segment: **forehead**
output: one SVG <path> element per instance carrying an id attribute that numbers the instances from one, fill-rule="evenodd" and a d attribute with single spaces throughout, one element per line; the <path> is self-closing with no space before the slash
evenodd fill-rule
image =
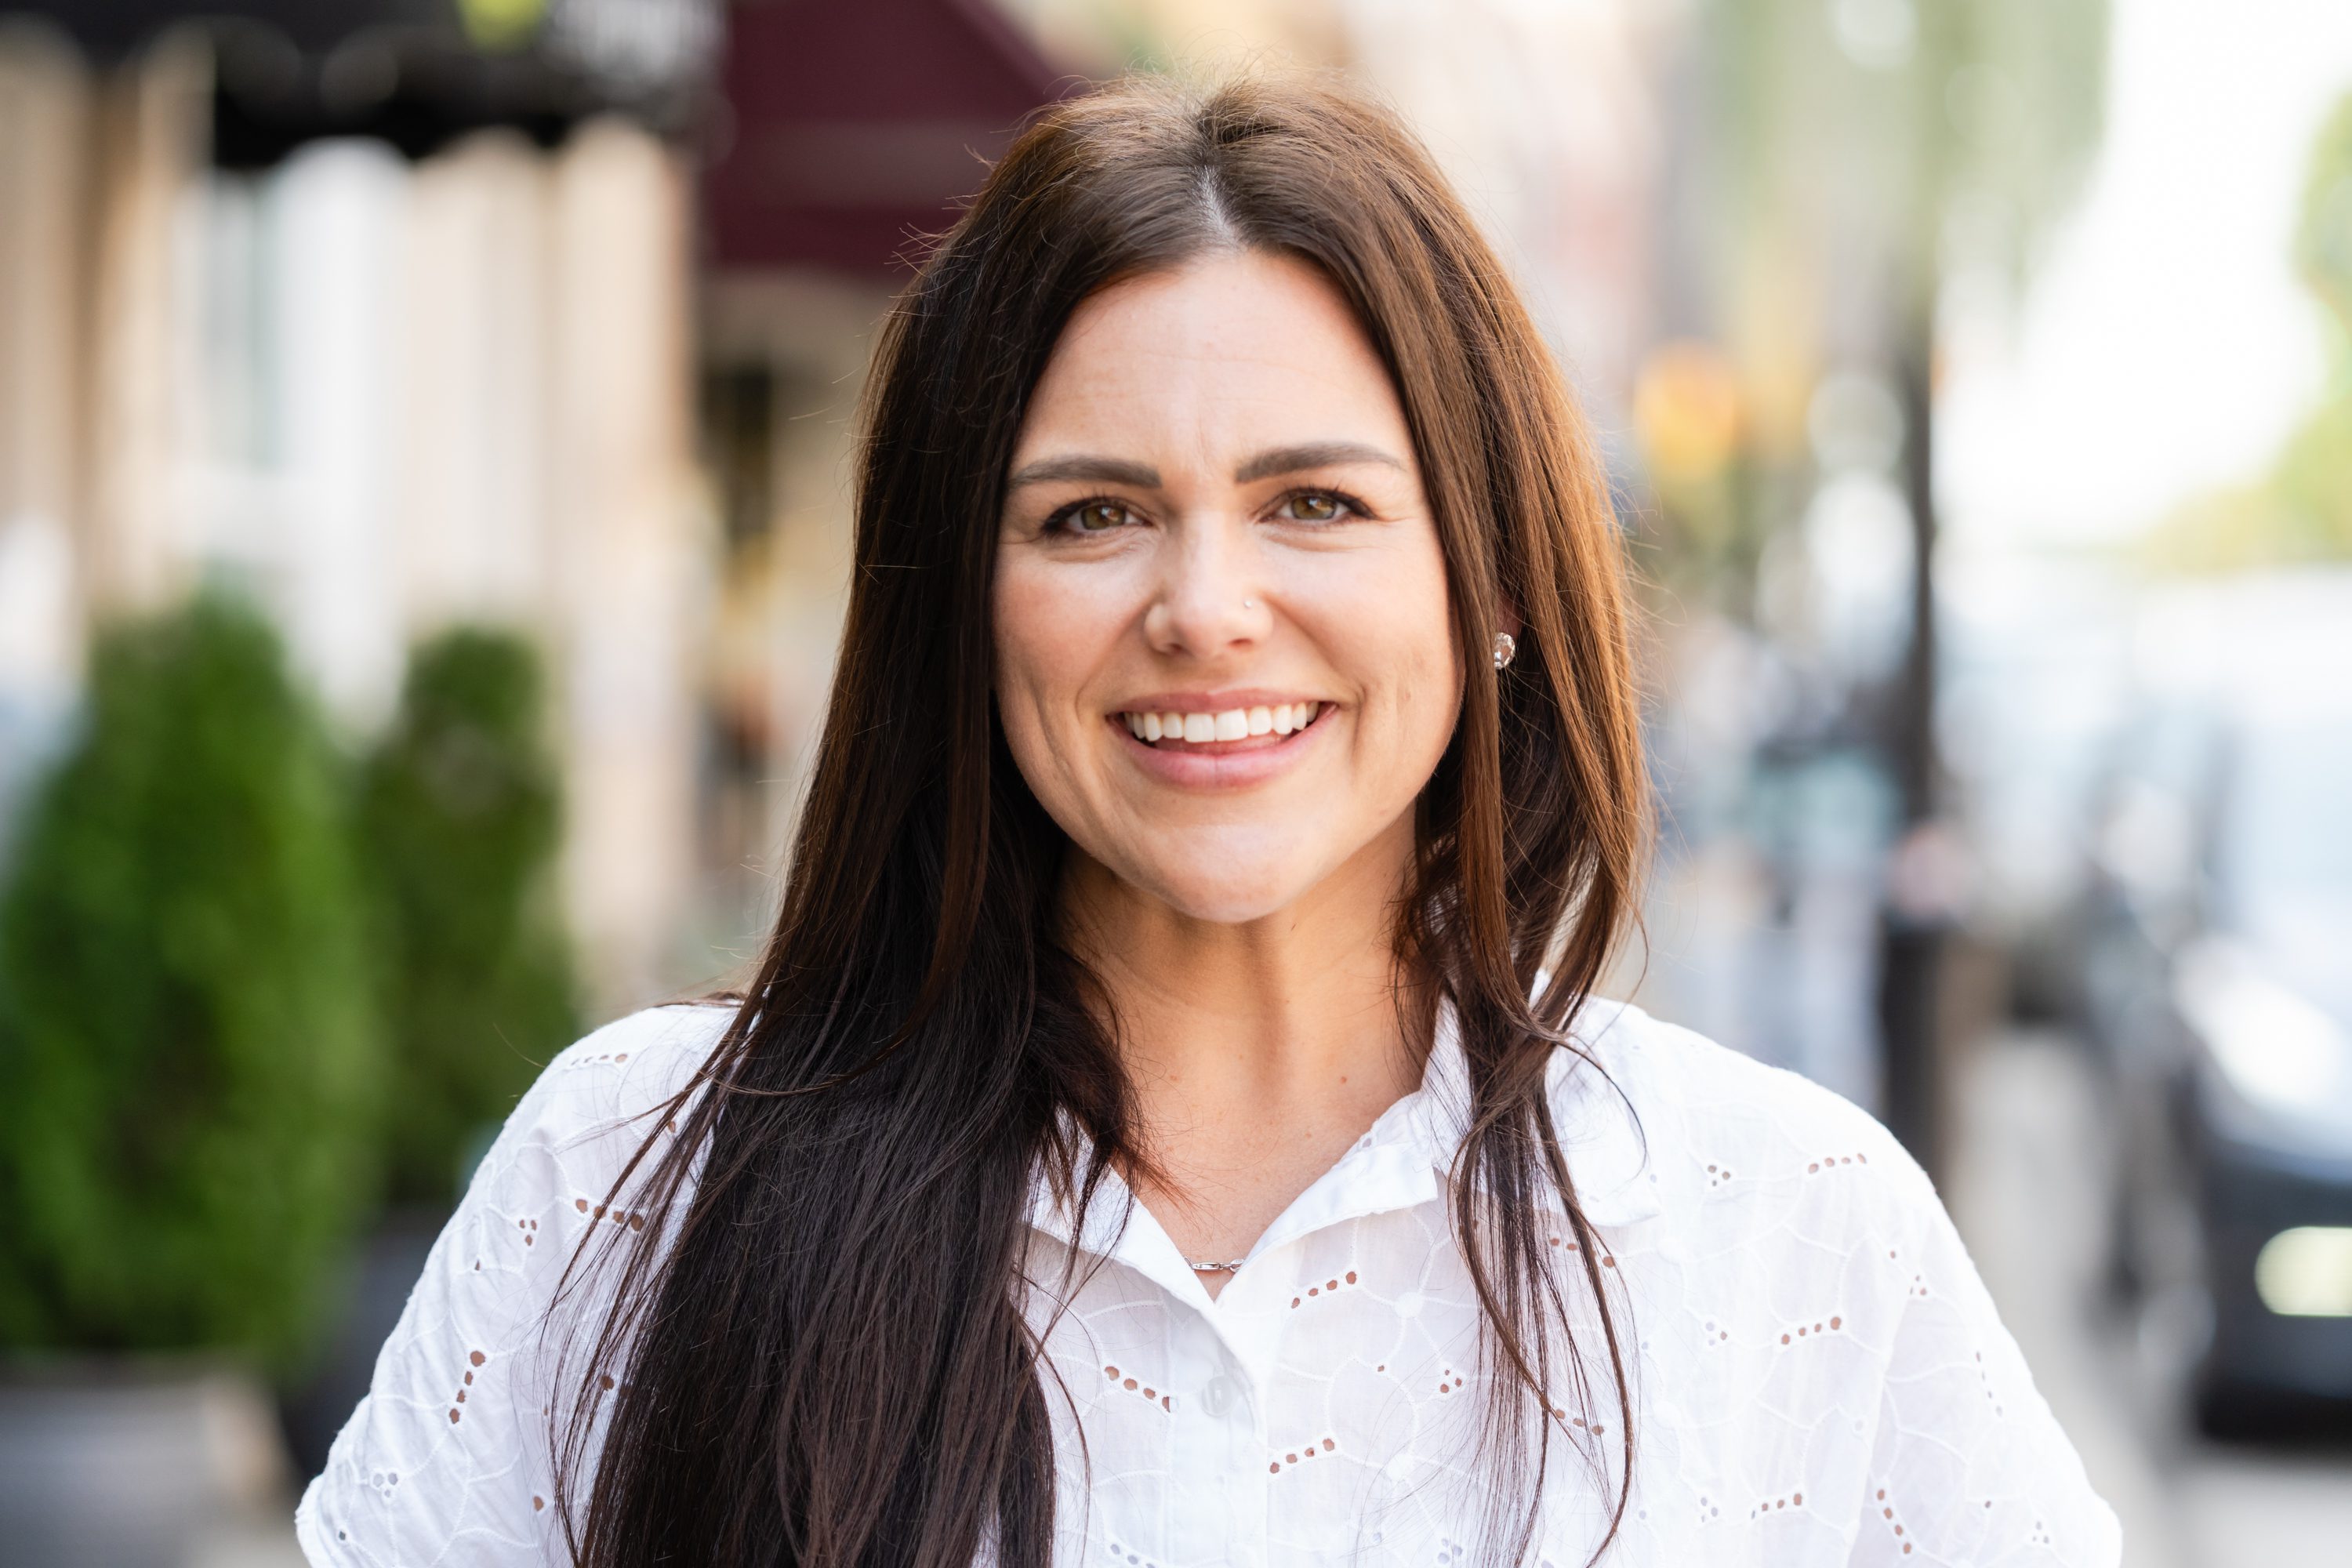
<path id="1" fill-rule="evenodd" d="M 1213 254 L 1175 269 L 1123 279 L 1084 300 L 1059 338 L 1030 405 L 1018 450 L 1024 458 L 1076 447 L 1123 456 L 1173 458 L 1188 450 L 1221 454 L 1294 440 L 1356 439 L 1381 444 L 1410 462 L 1412 457 L 1401 403 L 1373 344 L 1338 289 L 1319 268 L 1297 258 L 1261 252 Z"/>

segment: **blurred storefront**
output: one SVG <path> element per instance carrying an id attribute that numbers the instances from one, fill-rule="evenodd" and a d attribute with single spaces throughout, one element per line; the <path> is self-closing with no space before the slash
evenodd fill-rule
<path id="1" fill-rule="evenodd" d="M 659 980 L 688 889 L 695 683 L 692 641 L 708 564 L 691 437 L 691 174 L 675 136 L 690 123 L 719 36 L 716 6 L 702 0 L 247 1 L 73 0 L 0 23 L 0 695 L 21 760 L 69 701 L 87 631 L 100 618 L 157 605 L 207 580 L 233 581 L 270 607 L 304 673 L 352 733 L 363 733 L 389 710 L 412 641 L 455 620 L 501 621 L 534 633 L 558 669 L 569 803 L 567 903 L 607 1000 L 641 996 Z"/>
<path id="2" fill-rule="evenodd" d="M 941 232 L 1024 118 L 1082 79 L 1062 71 L 989 0 L 872 0 L 861 5 L 743 5 L 733 11 L 719 90 L 727 110 L 700 183 L 704 271 L 698 300 L 702 449 L 720 523 L 698 864 L 705 868 L 700 934 L 718 961 L 753 950 L 772 910 L 775 876 L 824 702 L 847 595 L 851 543 L 851 442 L 871 339 L 929 237 Z"/>

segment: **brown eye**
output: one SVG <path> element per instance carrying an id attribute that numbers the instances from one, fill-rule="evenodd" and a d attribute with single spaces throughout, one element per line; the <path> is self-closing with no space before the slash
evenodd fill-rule
<path id="1" fill-rule="evenodd" d="M 1286 498 L 1282 504 L 1288 520 L 1313 522 L 1324 522 L 1337 520 L 1346 510 L 1345 506 L 1337 497 L 1322 492 L 1305 492 Z"/>
<path id="2" fill-rule="evenodd" d="M 1123 526 L 1130 515 L 1126 508 L 1115 502 L 1106 501 L 1085 502 L 1067 516 L 1067 525 L 1073 531 L 1085 532 L 1107 531 Z"/>

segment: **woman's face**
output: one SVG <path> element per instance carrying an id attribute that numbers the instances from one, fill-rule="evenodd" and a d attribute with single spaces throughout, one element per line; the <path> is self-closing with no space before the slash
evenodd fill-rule
<path id="1" fill-rule="evenodd" d="M 1382 363 L 1339 291 L 1308 263 L 1263 253 L 1227 254 L 1112 285 L 1081 305 L 1059 341 L 1030 405 L 1009 476 L 993 593 L 997 697 L 1011 753 L 1040 801 L 1086 857 L 1184 916 L 1221 922 L 1250 921 L 1283 910 L 1359 857 L 1400 872 L 1411 855 L 1413 805 L 1455 728 L 1461 692 L 1444 561 L 1401 405 Z"/>

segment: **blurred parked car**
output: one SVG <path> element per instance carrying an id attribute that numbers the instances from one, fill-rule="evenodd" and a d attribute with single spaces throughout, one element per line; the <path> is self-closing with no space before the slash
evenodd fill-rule
<path id="1" fill-rule="evenodd" d="M 2246 1430 L 2316 1399 L 2326 1421 L 2352 1426 L 2352 574 L 2237 583 L 2168 595 L 2152 606 L 2141 637 L 2146 699 L 2116 752 L 2102 792 L 2082 929 L 2084 1023 L 2114 1091 L 2115 1272 L 2147 1308 L 2192 1325 L 2189 1386 L 2200 1421 L 2210 1430 Z"/>

